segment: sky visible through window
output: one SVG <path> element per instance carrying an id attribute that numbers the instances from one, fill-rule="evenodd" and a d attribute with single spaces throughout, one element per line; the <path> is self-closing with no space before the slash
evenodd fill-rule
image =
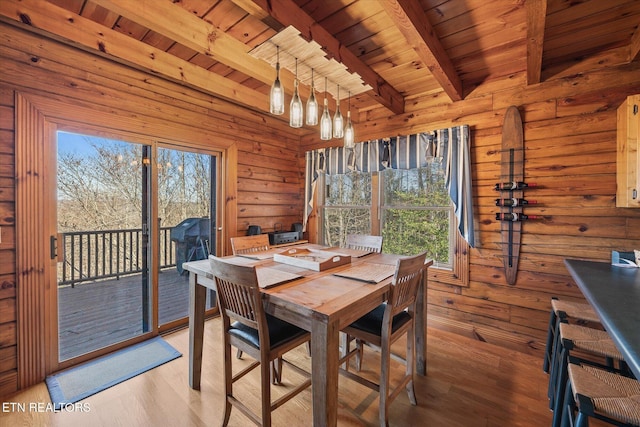
<path id="1" fill-rule="evenodd" d="M 126 142 L 98 137 L 61 131 L 57 131 L 58 156 L 65 154 L 74 154 L 80 156 L 90 156 L 98 154 L 94 146 L 106 143 L 110 144 L 116 144 L 126 146 Z"/>

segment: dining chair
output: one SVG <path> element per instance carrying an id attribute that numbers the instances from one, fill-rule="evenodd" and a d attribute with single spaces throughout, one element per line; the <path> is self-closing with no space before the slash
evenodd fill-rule
<path id="1" fill-rule="evenodd" d="M 366 250 L 370 250 L 376 253 L 380 253 L 382 249 L 383 237 L 381 236 L 368 235 L 356 234 L 347 234 L 346 244 L 347 248 L 353 249 Z"/>
<path id="2" fill-rule="evenodd" d="M 269 250 L 270 248 L 268 234 L 259 234 L 257 235 L 231 237 L 230 240 L 232 248 L 232 251 L 234 255 L 251 253 L 256 252 Z"/>
<path id="3" fill-rule="evenodd" d="M 380 350 L 381 365 L 379 383 L 372 382 L 345 368 L 340 369 L 341 374 L 379 392 L 379 420 L 381 426 L 388 426 L 388 409 L 390 404 L 399 394 L 402 387 L 406 387 L 411 405 L 417 405 L 414 387 L 413 377 L 415 369 L 415 308 L 418 289 L 423 279 L 426 252 L 418 255 L 399 259 L 396 266 L 396 270 L 391 284 L 387 301 L 354 322 L 342 330 L 347 336 L 346 346 L 339 364 L 347 363 L 351 357 L 362 350 L 358 348 L 349 350 L 351 339 L 356 338 L 357 347 L 367 342 Z M 394 389 L 390 390 L 390 373 L 391 345 L 406 333 L 405 374 L 401 381 Z"/>
<path id="4" fill-rule="evenodd" d="M 311 380 L 308 372 L 284 359 L 283 354 L 310 340 L 310 333 L 287 322 L 265 313 L 261 294 L 258 283 L 255 267 L 230 264 L 214 256 L 210 256 L 211 269 L 216 283 L 217 296 L 223 327 L 224 371 L 225 394 L 226 398 L 223 422 L 223 427 L 228 424 L 232 406 L 236 407 L 256 424 L 268 427 L 271 423 L 271 412 L 311 385 Z M 237 398 L 233 391 L 233 384 L 257 366 L 260 366 L 261 390 L 261 416 L 256 415 L 251 409 Z M 282 363 L 286 364 L 305 377 L 303 382 L 272 403 L 271 399 L 271 381 L 275 384 L 281 383 Z M 232 345 L 256 360 L 233 376 L 231 352 Z"/>

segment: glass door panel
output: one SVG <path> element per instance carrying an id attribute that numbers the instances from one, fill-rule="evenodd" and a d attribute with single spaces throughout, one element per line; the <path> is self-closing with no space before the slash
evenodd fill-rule
<path id="1" fill-rule="evenodd" d="M 65 132 L 57 132 L 57 198 L 58 264 L 58 335 L 59 361 L 64 361 L 142 335 L 152 330 L 152 310 L 150 302 L 150 225 L 149 221 L 150 191 L 150 146 L 127 142 Z"/>
<path id="2" fill-rule="evenodd" d="M 158 147 L 158 220 L 159 224 L 158 293 L 158 322 L 160 326 L 185 319 L 188 315 L 189 288 L 188 283 L 188 273 L 181 265 L 185 262 L 207 259 L 215 245 L 215 234 L 211 231 L 216 229 L 215 212 L 215 184 L 216 156 L 188 151 L 182 149 Z M 207 301 L 207 308 L 211 308 L 216 294 L 209 293 Z"/>

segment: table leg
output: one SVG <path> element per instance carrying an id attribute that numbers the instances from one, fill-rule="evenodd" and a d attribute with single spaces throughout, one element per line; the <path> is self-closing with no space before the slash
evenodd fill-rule
<path id="1" fill-rule="evenodd" d="M 189 283 L 189 384 L 192 389 L 200 390 L 203 345 L 204 325 L 204 319 L 206 299 L 206 287 L 197 284 L 197 274 L 190 272 Z"/>
<path id="2" fill-rule="evenodd" d="M 312 387 L 313 409 L 313 426 L 332 427 L 337 426 L 338 389 L 339 334 L 339 329 L 335 323 L 325 323 L 315 318 L 312 323 L 311 340 L 312 347 L 311 351 L 312 357 Z"/>
<path id="3" fill-rule="evenodd" d="M 426 271 L 423 271 L 423 279 L 418 289 L 416 302 L 415 335 L 416 367 L 417 374 L 425 376 L 427 372 L 427 345 L 426 341 L 427 335 L 426 321 L 427 315 L 426 316 L 427 304 L 426 298 L 427 280 L 427 275 Z"/>

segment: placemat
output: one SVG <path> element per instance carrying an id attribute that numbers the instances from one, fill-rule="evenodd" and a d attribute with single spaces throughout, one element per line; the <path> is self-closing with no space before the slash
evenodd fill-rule
<path id="1" fill-rule="evenodd" d="M 256 273 L 258 281 L 260 288 L 264 289 L 280 284 L 294 280 L 302 277 L 300 275 L 267 267 L 256 266 Z"/>
<path id="2" fill-rule="evenodd" d="M 333 273 L 333 275 L 362 281 L 370 283 L 378 283 L 394 275 L 396 267 L 393 265 L 366 262 L 353 266 L 345 270 L 339 272 Z"/>

